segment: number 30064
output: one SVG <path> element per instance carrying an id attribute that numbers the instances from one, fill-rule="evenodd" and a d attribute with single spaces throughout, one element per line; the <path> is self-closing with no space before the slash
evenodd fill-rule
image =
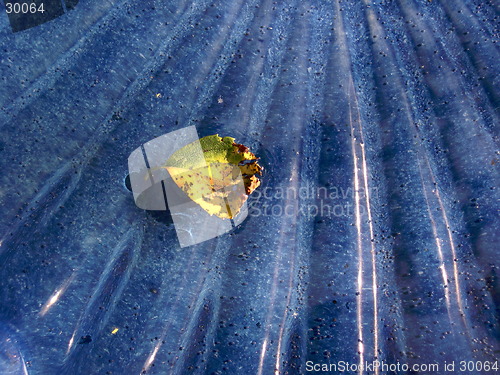
<path id="1" fill-rule="evenodd" d="M 30 13 L 42 13 L 45 11 L 44 8 L 44 4 L 42 3 L 38 5 L 34 3 L 7 3 L 5 4 L 6 8 L 6 12 L 9 14 L 13 13 L 16 14 L 21 13 L 25 14 Z"/>

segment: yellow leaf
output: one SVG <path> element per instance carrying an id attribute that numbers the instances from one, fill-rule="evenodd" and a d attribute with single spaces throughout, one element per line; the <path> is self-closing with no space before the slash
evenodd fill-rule
<path id="1" fill-rule="evenodd" d="M 198 141 L 189 144 L 174 153 L 164 166 L 167 170 L 178 187 L 186 193 L 188 197 L 199 205 L 208 213 L 224 219 L 232 219 L 237 215 L 247 198 L 260 184 L 260 180 L 256 175 L 262 175 L 262 167 L 258 164 L 255 155 L 246 147 L 234 142 L 234 138 L 228 137 L 221 138 L 217 135 L 213 135 L 202 138 Z"/>

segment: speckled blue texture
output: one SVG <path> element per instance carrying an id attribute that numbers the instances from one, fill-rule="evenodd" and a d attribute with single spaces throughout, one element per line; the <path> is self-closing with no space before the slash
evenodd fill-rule
<path id="1" fill-rule="evenodd" d="M 215 0 L 186 1 L 88 0 L 57 19 L 25 31 L 12 33 L 5 12 L 0 17 L 0 312 L 0 374 L 200 374 L 306 374 L 306 362 L 325 363 L 374 361 L 413 364 L 439 363 L 440 369 L 432 374 L 445 374 L 444 361 L 497 361 L 499 356 L 500 317 L 499 122 L 499 5 L 493 1 L 473 0 L 321 1 Z M 194 124 L 201 136 L 216 134 L 232 137 L 251 148 L 267 169 L 259 192 L 248 201 L 254 212 L 231 233 L 181 250 L 168 212 L 157 213 L 138 210 L 125 183 L 128 154 L 149 139 Z M 278 191 L 306 188 L 345 192 L 339 196 L 276 197 Z M 308 215 L 309 209 L 323 205 L 349 207 L 340 215 Z M 302 210 L 294 215 L 274 214 L 295 203 Z M 413 371 L 363 371 L 359 374 L 401 374 Z"/>

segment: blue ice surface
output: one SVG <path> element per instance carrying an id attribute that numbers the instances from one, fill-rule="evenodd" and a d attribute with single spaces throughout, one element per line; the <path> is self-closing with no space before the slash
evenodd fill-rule
<path id="1" fill-rule="evenodd" d="M 376 359 L 389 364 L 438 364 L 437 374 L 445 373 L 444 362 L 497 363 L 499 355 L 500 284 L 499 279 L 499 36 L 498 5 L 491 1 L 283 1 L 257 0 L 81 1 L 71 12 L 35 28 L 12 34 L 5 13 L 0 16 L 0 287 L 0 374 L 304 374 L 308 364 L 370 363 Z M 125 183 L 128 154 L 149 139 L 194 124 L 200 135 L 233 136 L 259 156 L 266 170 L 261 187 L 249 198 L 250 217 L 230 233 L 181 250 L 169 214 L 138 210 Z M 488 373 L 474 366 L 467 374 Z M 416 373 L 409 371 L 386 371 L 390 374 Z"/>

